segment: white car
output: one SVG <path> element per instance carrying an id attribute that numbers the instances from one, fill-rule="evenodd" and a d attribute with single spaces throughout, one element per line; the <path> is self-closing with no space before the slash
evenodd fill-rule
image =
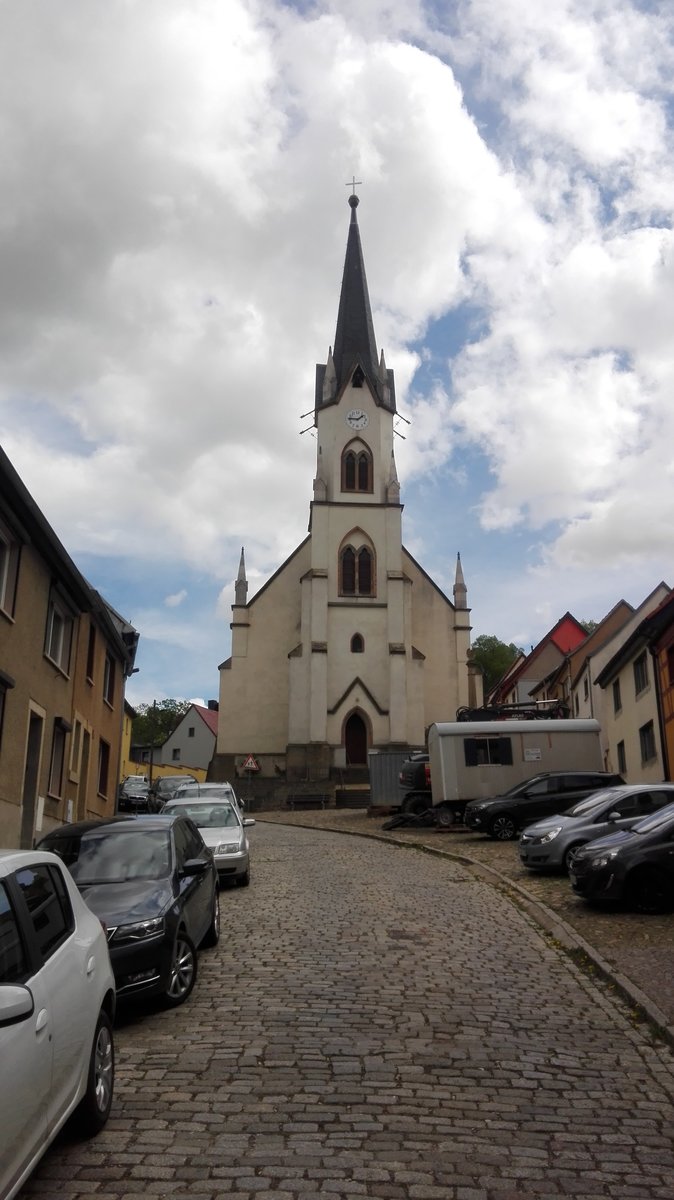
<path id="1" fill-rule="evenodd" d="M 200 783 L 194 780 L 190 783 L 182 783 L 171 798 L 173 800 L 190 798 L 189 799 L 213 800 L 217 799 L 228 800 L 237 810 L 241 818 L 243 818 L 244 802 L 238 799 L 230 782 L 210 782 Z"/>
<path id="2" fill-rule="evenodd" d="M 90 1136 L 105 1125 L 111 1108 L 114 1083 L 114 1049 L 112 1027 L 115 1009 L 115 987 L 104 928 L 82 899 L 67 869 L 55 854 L 37 850 L 0 851 L 0 1057 L 3 1085 L 0 1091 L 0 1195 L 6 1200 L 13 1198 L 67 1119 L 74 1114 L 82 1133 Z"/>
<path id="3" fill-rule="evenodd" d="M 213 856 L 220 884 L 232 882 L 239 886 L 247 886 L 250 881 L 249 843 L 245 829 L 255 824 L 255 819 L 242 817 L 234 801 L 207 793 L 199 796 L 186 795 L 177 797 L 167 802 L 162 811 L 162 815 L 177 814 L 189 817 L 197 826 L 201 835 Z"/>

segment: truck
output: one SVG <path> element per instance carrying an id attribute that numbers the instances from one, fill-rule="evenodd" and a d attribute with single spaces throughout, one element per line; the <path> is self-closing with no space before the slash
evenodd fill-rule
<path id="1" fill-rule="evenodd" d="M 543 772 L 558 771 L 602 771 L 603 765 L 599 722 L 591 719 L 512 719 L 498 721 L 465 721 L 437 723 L 430 726 L 428 737 L 432 811 L 439 826 L 462 821 L 467 802 L 497 796 L 516 784 Z"/>

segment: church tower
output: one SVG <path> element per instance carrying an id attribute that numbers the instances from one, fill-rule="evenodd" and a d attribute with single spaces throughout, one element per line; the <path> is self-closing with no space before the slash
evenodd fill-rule
<path id="1" fill-rule="evenodd" d="M 219 732 L 215 768 L 219 777 L 232 777 L 248 755 L 254 755 L 262 776 L 285 784 L 341 778 L 366 766 L 368 751 L 423 746 L 427 727 L 432 721 L 453 719 L 458 707 L 475 701 L 469 667 L 470 613 L 461 563 L 457 558 L 453 603 L 433 582 L 402 545 L 400 489 L 395 462 L 394 427 L 396 408 L 394 376 L 377 348 L 357 218 L 358 196 L 349 196 L 351 212 L 334 343 L 325 363 L 317 366 L 314 408 L 317 454 L 308 536 L 258 593 L 248 602 L 243 549 L 232 610 L 232 657 L 221 665 Z"/>

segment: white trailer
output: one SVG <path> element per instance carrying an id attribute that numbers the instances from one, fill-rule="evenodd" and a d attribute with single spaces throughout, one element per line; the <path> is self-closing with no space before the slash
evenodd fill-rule
<path id="1" fill-rule="evenodd" d="M 465 804 L 472 800 L 497 796 L 514 785 L 542 772 L 564 770 L 601 771 L 603 767 L 599 721 L 587 719 L 507 719 L 490 721 L 435 723 L 429 728 L 428 741 L 433 806 L 443 805 L 445 812 L 450 808 L 456 820 L 461 819 Z"/>

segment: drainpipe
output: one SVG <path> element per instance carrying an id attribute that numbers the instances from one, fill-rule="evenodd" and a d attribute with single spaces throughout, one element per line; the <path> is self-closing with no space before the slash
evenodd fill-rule
<path id="1" fill-rule="evenodd" d="M 656 702 L 663 768 L 663 781 L 671 781 L 669 766 L 668 748 L 665 731 L 665 725 L 662 704 L 660 681 L 659 663 L 657 651 L 651 646 L 648 647 L 651 655 L 653 666 L 653 675 L 656 688 Z"/>

